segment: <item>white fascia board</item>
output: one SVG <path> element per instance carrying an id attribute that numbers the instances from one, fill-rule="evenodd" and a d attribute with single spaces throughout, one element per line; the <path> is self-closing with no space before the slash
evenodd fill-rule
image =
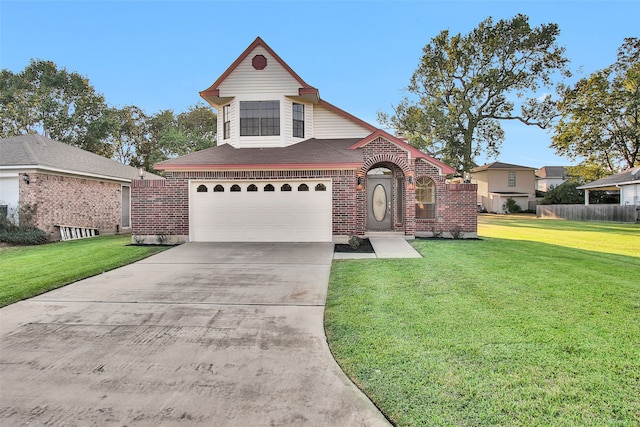
<path id="1" fill-rule="evenodd" d="M 24 172 L 36 172 L 40 171 L 51 172 L 84 177 L 122 182 L 130 183 L 132 179 L 123 178 L 91 173 L 62 169 L 38 165 L 19 165 L 17 166 L 0 166 L 0 173 L 11 170 L 19 173 Z"/>

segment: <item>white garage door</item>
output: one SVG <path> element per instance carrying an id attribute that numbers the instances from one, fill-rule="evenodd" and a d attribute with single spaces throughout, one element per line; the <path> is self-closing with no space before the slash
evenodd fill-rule
<path id="1" fill-rule="evenodd" d="M 190 240 L 196 242 L 216 241 L 229 242 L 330 242 L 332 238 L 332 197 L 331 180 L 265 180 L 257 181 L 191 181 L 190 186 Z"/>

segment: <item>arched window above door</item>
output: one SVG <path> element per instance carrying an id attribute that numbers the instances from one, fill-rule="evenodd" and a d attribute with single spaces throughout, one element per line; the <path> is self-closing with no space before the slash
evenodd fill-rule
<path id="1" fill-rule="evenodd" d="M 392 175 L 393 173 L 391 170 L 385 167 L 375 167 L 371 169 L 367 172 L 368 177 L 369 176 L 376 175 Z"/>

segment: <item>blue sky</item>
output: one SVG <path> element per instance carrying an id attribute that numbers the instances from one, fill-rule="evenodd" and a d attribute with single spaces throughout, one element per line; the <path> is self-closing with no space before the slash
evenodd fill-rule
<path id="1" fill-rule="evenodd" d="M 513 17 L 517 13 L 528 15 L 533 26 L 553 22 L 560 26 L 559 44 L 565 47 L 576 80 L 615 62 L 617 49 L 626 37 L 640 37 L 640 1 L 355 1 L 161 1 L 62 1 L 0 0 L 0 66 L 18 73 L 34 58 L 54 61 L 59 66 L 86 76 L 111 105 L 136 105 L 150 114 L 166 108 L 179 112 L 201 101 L 198 93 L 214 82 L 258 35 L 309 84 L 319 89 L 322 98 L 376 126 L 377 111 L 391 112 L 401 98 L 426 44 L 443 29 L 466 34 L 491 15 L 496 20 Z M 556 156 L 549 146 L 551 135 L 545 131 L 514 123 L 503 124 L 507 137 L 498 160 L 532 167 L 569 164 L 568 160 Z"/>

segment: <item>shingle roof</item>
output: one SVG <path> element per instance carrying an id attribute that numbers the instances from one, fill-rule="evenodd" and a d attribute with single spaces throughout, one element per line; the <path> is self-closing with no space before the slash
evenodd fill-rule
<path id="1" fill-rule="evenodd" d="M 7 167 L 37 167 L 47 169 L 52 169 L 85 175 L 100 176 L 129 180 L 139 179 L 138 169 L 64 143 L 38 135 L 21 135 L 0 140 L 0 168 Z M 151 179 L 163 179 L 156 175 L 148 173 L 144 178 Z"/>
<path id="2" fill-rule="evenodd" d="M 640 165 L 635 167 L 610 176 L 597 180 L 587 184 L 577 187 L 579 189 L 605 188 L 608 187 L 616 187 L 616 185 L 625 184 L 631 184 L 640 183 Z"/>
<path id="3" fill-rule="evenodd" d="M 544 166 L 536 171 L 536 177 L 541 178 L 566 178 L 566 167 L 562 166 Z"/>
<path id="4" fill-rule="evenodd" d="M 487 170 L 492 169 L 490 170 L 507 169 L 519 169 L 534 170 L 534 168 L 530 167 L 511 164 L 499 162 L 495 162 L 483 165 L 478 167 L 471 170 L 471 172 L 478 172 Z"/>
<path id="5" fill-rule="evenodd" d="M 155 165 L 155 169 L 164 170 L 187 168 L 225 167 L 252 168 L 280 166 L 305 165 L 309 166 L 346 165 L 361 165 L 363 162 L 362 151 L 347 148 L 358 142 L 360 138 L 334 139 L 317 139 L 313 138 L 287 147 L 259 148 L 235 148 L 228 144 L 206 149 L 177 158 L 166 160 Z"/>

